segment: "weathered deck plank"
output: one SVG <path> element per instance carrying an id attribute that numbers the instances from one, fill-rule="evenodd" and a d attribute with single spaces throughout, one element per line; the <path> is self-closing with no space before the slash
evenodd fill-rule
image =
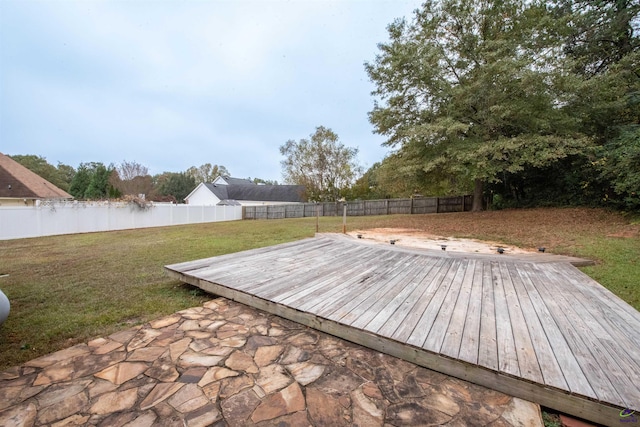
<path id="1" fill-rule="evenodd" d="M 320 236 L 312 239 L 168 266 L 166 271 L 179 279 L 216 293 L 442 372 L 608 425 L 618 425 L 616 414 L 624 407 L 640 410 L 640 386 L 632 380 L 640 367 L 640 314 L 572 266 L 552 262 L 548 256 L 539 264 L 491 256 L 467 256 L 452 253 L 438 254 L 359 242 L 341 237 Z"/>

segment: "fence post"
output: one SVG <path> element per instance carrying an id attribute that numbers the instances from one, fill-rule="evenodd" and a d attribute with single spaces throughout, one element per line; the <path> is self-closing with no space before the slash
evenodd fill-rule
<path id="1" fill-rule="evenodd" d="M 414 199 L 412 196 L 410 199 L 410 214 L 413 214 L 414 208 Z"/>
<path id="2" fill-rule="evenodd" d="M 343 211 L 343 234 L 346 234 L 346 224 L 347 208 L 347 204 L 345 201 L 343 205 L 344 206 Z"/>
<path id="3" fill-rule="evenodd" d="M 385 203 L 386 215 L 389 215 L 389 200 L 387 199 L 385 199 Z"/>
<path id="4" fill-rule="evenodd" d="M 439 213 L 439 197 L 436 197 L 436 206 L 435 213 Z"/>
<path id="5" fill-rule="evenodd" d="M 320 232 L 319 231 L 319 205 L 320 204 L 316 203 L 316 233 Z"/>

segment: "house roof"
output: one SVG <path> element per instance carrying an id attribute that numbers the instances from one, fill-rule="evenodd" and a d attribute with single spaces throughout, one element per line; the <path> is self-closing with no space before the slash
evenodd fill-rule
<path id="1" fill-rule="evenodd" d="M 9 198 L 50 199 L 73 199 L 71 195 L 61 189 L 20 164 L 4 154 L 0 153 L 0 197 Z"/>
<path id="2" fill-rule="evenodd" d="M 240 184 L 219 185 L 213 184 L 205 184 L 206 187 L 221 200 L 265 201 L 282 202 L 304 202 L 305 187 L 297 185 L 258 185 L 252 184 L 248 185 Z"/>

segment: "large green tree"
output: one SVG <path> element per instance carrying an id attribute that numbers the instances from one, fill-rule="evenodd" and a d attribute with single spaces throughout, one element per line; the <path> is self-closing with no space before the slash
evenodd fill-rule
<path id="1" fill-rule="evenodd" d="M 111 175 L 116 170 L 113 165 L 106 166 L 100 162 L 89 162 L 80 164 L 74 176 L 69 189 L 70 194 L 77 199 L 96 200 L 100 200 L 110 198 L 118 195 L 110 184 L 109 180 Z"/>
<path id="2" fill-rule="evenodd" d="M 302 139 L 298 141 L 290 140 L 280 147 L 280 152 L 285 158 L 281 163 L 285 182 L 290 184 L 305 185 L 308 199 L 314 201 L 337 201 L 354 181 L 361 169 L 357 162 L 358 149 L 345 146 L 339 140 L 338 135 L 328 128 L 319 125 L 309 139 Z"/>
<path id="3" fill-rule="evenodd" d="M 193 177 L 184 172 L 179 173 L 165 172 L 163 174 L 157 175 L 154 179 L 156 183 L 156 196 L 162 196 L 167 200 L 173 199 L 179 203 L 184 203 L 184 199 L 190 192 L 194 190 L 197 184 Z"/>
<path id="4" fill-rule="evenodd" d="M 555 27 L 554 17 L 544 2 L 517 0 L 496 1 L 454 0 L 427 0 L 411 21 L 397 20 L 388 27 L 390 41 L 379 45 L 380 52 L 373 62 L 364 65 L 376 88 L 373 94 L 378 98 L 369 117 L 377 132 L 388 137 L 386 144 L 397 149 L 408 162 L 428 174 L 441 178 L 448 174 L 470 178 L 474 183 L 474 210 L 480 210 L 484 183 L 500 181 L 503 174 L 520 172 L 527 167 L 545 167 L 567 156 L 582 152 L 592 141 L 580 132 L 579 121 L 569 115 L 564 108 L 567 101 L 567 87 L 573 82 L 553 64 L 562 53 L 562 40 Z"/>
<path id="5" fill-rule="evenodd" d="M 12 155 L 11 158 L 25 167 L 63 190 L 68 191 L 75 171 L 71 166 L 60 163 L 59 162 L 57 167 L 50 164 L 44 157 L 35 155 Z"/>

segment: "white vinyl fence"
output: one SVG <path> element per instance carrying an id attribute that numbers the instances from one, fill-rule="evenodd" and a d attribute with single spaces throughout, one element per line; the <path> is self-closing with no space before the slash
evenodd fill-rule
<path id="1" fill-rule="evenodd" d="M 55 235 L 93 232 L 152 227 L 223 221 L 242 220 L 242 208 L 238 206 L 198 206 L 167 204 L 156 204 L 143 208 L 133 203 L 85 202 L 57 202 L 55 203 L 46 203 L 33 207 L 0 207 L 0 240 L 4 240 Z"/>

